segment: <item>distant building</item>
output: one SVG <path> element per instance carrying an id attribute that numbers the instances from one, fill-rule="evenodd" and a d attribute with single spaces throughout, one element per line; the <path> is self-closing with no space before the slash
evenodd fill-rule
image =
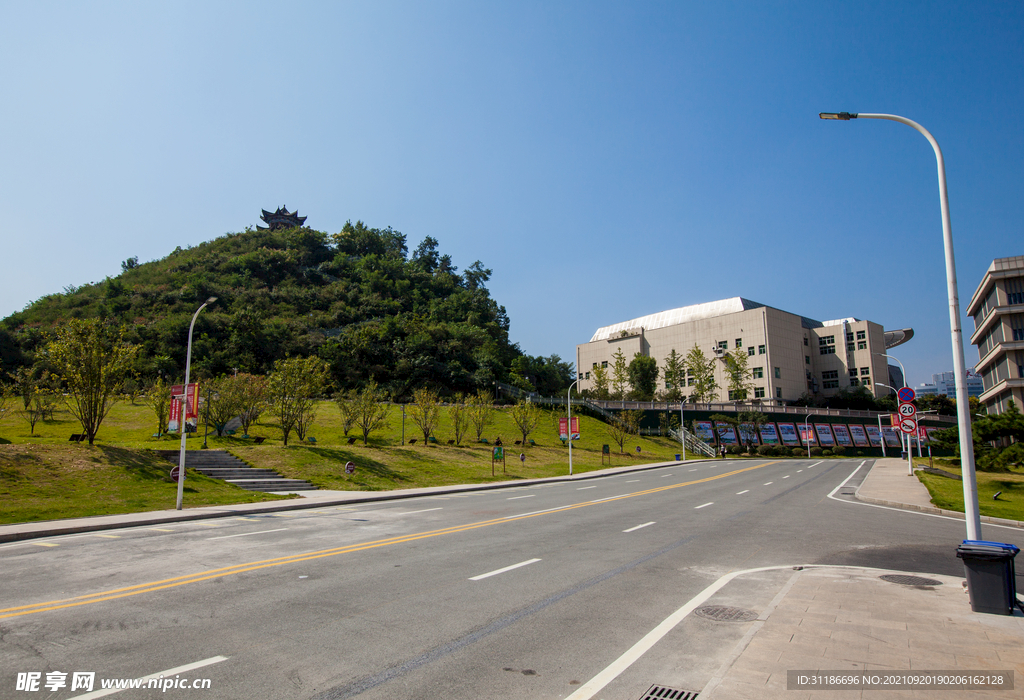
<path id="1" fill-rule="evenodd" d="M 307 217 L 300 217 L 297 212 L 289 212 L 285 205 L 272 212 L 263 209 L 260 219 L 269 225 L 266 227 L 257 226 L 257 230 L 275 230 L 302 227 Z"/>
<path id="2" fill-rule="evenodd" d="M 715 372 L 721 401 L 729 400 L 724 358 L 729 353 L 745 353 L 752 376 L 753 394 L 747 398 L 771 404 L 778 404 L 797 400 L 802 394 L 830 396 L 845 389 L 864 385 L 872 395 L 881 396 L 889 392 L 874 385 L 891 382 L 886 359 L 879 355 L 911 338 L 914 330 L 885 331 L 878 323 L 851 318 L 820 322 L 742 298 L 735 298 L 678 308 L 599 328 L 589 342 L 577 346 L 577 365 L 581 389 L 593 389 L 593 368 L 599 365 L 610 368 L 614 363 L 613 357 L 620 349 L 628 362 L 638 353 L 653 357 L 661 369 L 672 349 L 684 357 L 695 344 L 710 358 L 717 358 Z M 659 390 L 667 389 L 663 377 L 659 383 Z M 685 397 L 692 391 L 689 387 L 681 387 Z"/>
<path id="3" fill-rule="evenodd" d="M 933 395 L 941 395 L 955 399 L 956 394 L 955 383 L 955 373 L 950 371 L 932 375 L 932 382 L 920 385 L 915 391 L 918 396 Z M 980 397 L 983 391 L 983 379 L 974 372 L 967 371 L 967 384 L 968 396 Z"/>
<path id="4" fill-rule="evenodd" d="M 1007 410 L 1008 402 L 1013 399 L 1019 409 L 1024 410 L 1024 255 L 993 260 L 965 311 L 974 318 L 975 330 L 971 337 L 971 343 L 978 346 L 979 360 L 975 367 L 983 382 L 983 390 L 979 399 L 990 414 L 1000 414 Z"/>

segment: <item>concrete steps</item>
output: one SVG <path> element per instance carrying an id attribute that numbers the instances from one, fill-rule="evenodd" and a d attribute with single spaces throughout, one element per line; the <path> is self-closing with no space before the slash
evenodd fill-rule
<path id="1" fill-rule="evenodd" d="M 186 467 L 208 476 L 226 481 L 248 490 L 267 492 L 280 491 L 296 491 L 317 490 L 317 487 L 304 480 L 285 478 L 273 470 L 253 468 L 233 455 L 223 450 L 188 450 L 186 456 Z M 178 464 L 179 454 L 178 450 L 159 450 L 155 451 L 174 465 Z"/>

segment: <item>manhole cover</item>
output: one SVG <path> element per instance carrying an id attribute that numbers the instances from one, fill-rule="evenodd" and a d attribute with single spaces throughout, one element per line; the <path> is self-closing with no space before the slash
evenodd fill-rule
<path id="1" fill-rule="evenodd" d="M 696 614 L 707 619 L 718 621 L 734 621 L 743 622 L 756 620 L 758 616 L 756 612 L 739 608 L 723 606 L 704 606 L 696 610 Z"/>
<path id="2" fill-rule="evenodd" d="M 698 696 L 697 692 L 671 688 L 657 685 L 653 685 L 639 700 L 695 700 Z"/>
<path id="3" fill-rule="evenodd" d="M 879 577 L 885 581 L 908 586 L 934 586 L 941 585 L 941 581 L 923 577 L 908 575 L 883 575 Z"/>

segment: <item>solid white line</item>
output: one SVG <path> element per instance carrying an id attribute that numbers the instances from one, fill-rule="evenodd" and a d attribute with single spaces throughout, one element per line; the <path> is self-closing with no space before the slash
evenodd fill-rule
<path id="1" fill-rule="evenodd" d="M 749 492 L 749 489 L 737 493 L 736 495 L 741 495 L 746 493 Z"/>
<path id="2" fill-rule="evenodd" d="M 435 507 L 437 508 L 432 508 L 414 511 L 397 513 L 397 515 L 404 515 L 421 513 L 425 512 L 429 512 L 443 509 L 443 507 Z"/>
<path id="3" fill-rule="evenodd" d="M 664 475 L 663 475 L 659 478 L 664 478 L 669 477 L 674 475 L 672 474 L 666 474 Z"/>
<path id="4" fill-rule="evenodd" d="M 596 484 L 595 486 L 591 486 L 583 487 L 578 488 L 577 490 L 584 490 L 594 488 L 596 488 Z"/>
<path id="5" fill-rule="evenodd" d="M 227 536 L 222 536 L 207 538 L 205 539 L 212 540 L 221 539 L 252 535 L 261 534 L 280 531 L 286 530 L 289 528 L 279 528 L 277 529 L 245 533 L 238 534 Z"/>
<path id="6" fill-rule="evenodd" d="M 538 558 L 535 558 L 483 574 L 468 579 L 472 581 L 476 581 L 522 567 L 542 560 Z"/>
<path id="7" fill-rule="evenodd" d="M 693 611 L 705 602 L 736 577 L 745 574 L 778 569 L 791 569 L 793 566 L 772 566 L 733 572 L 724 576 L 706 588 L 667 618 L 602 671 L 565 699 L 568 700 L 587 700 L 592 697 L 618 676 L 650 649 Z"/>
<path id="8" fill-rule="evenodd" d="M 654 524 L 656 523 L 656 521 L 652 521 L 644 524 L 642 524 L 622 531 L 625 533 L 629 533 Z"/>
<path id="9" fill-rule="evenodd" d="M 216 656 L 204 660 L 144 676 L 141 680 L 144 686 L 146 681 L 152 679 L 156 679 L 162 676 L 167 677 L 193 670 L 228 660 L 229 657 L 221 656 Z M 107 689 L 99 690 L 68 698 L 68 700 L 91 700 L 94 698 L 102 697 L 126 690 L 118 688 L 119 689 Z"/>
<path id="10" fill-rule="evenodd" d="M 774 482 L 768 482 L 762 485 L 764 485 L 765 486 L 770 485 Z"/>
<path id="11" fill-rule="evenodd" d="M 514 500 L 532 497 L 533 497 L 537 494 L 531 494 L 527 495 L 519 496 L 507 498 L 506 500 Z"/>
<path id="12" fill-rule="evenodd" d="M 696 507 L 694 508 L 696 509 L 700 509 L 711 505 L 715 502 L 709 502 Z"/>
<path id="13" fill-rule="evenodd" d="M 605 501 L 630 496 L 633 494 L 621 494 L 616 496 L 608 497 L 601 499 L 590 501 L 590 503 L 597 503 Z"/>
<path id="14" fill-rule="evenodd" d="M 633 483 L 641 481 L 639 480 L 627 480 L 627 481 L 623 483 Z"/>

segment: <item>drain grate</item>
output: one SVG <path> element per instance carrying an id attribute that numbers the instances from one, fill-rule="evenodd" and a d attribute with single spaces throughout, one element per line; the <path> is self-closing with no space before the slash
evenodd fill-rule
<path id="1" fill-rule="evenodd" d="M 653 685 L 639 700 L 695 700 L 698 696 L 697 692 L 671 688 L 657 685 Z"/>
<path id="2" fill-rule="evenodd" d="M 942 585 L 941 581 L 923 577 L 908 575 L 882 575 L 879 578 L 885 581 L 902 585 L 911 586 L 933 586 Z"/>
<path id="3" fill-rule="evenodd" d="M 709 620 L 728 622 L 745 622 L 757 619 L 758 613 L 748 610 L 733 607 L 721 606 L 704 606 L 696 610 L 696 614 Z"/>

